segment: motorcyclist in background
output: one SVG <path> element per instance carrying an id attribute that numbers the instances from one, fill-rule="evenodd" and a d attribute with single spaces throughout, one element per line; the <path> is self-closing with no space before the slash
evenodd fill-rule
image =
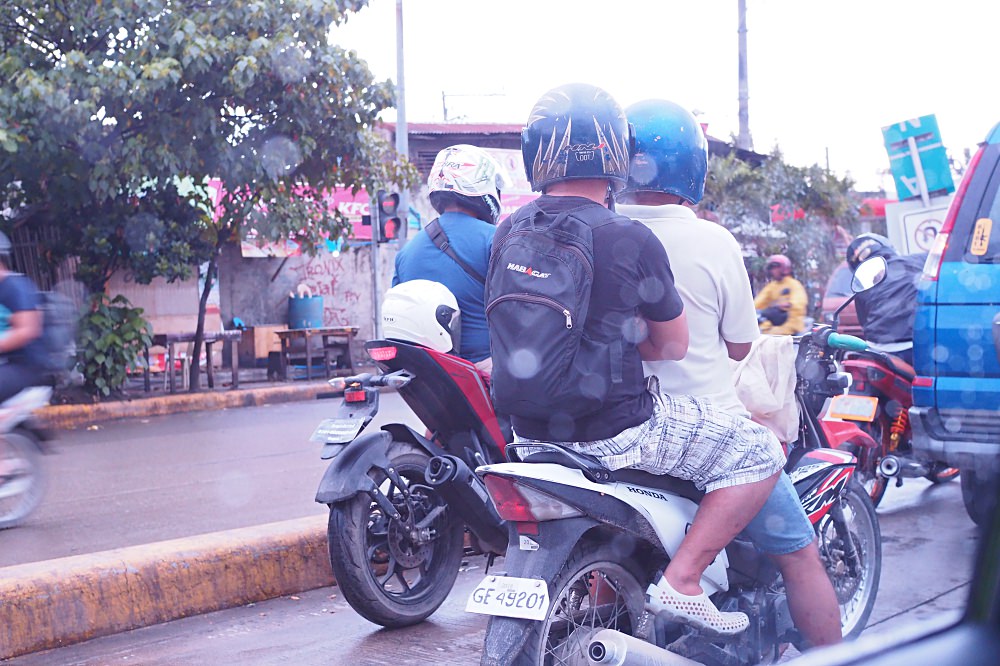
<path id="1" fill-rule="evenodd" d="M 8 237 L 0 231 L 0 403 L 26 388 L 40 383 L 45 375 L 42 356 L 44 352 L 38 340 L 42 333 L 43 318 L 39 305 L 40 296 L 30 278 L 12 271 L 10 261 L 13 246 Z"/>
<path id="2" fill-rule="evenodd" d="M 864 261 L 872 257 L 882 257 L 886 260 L 887 272 L 885 279 L 870 289 L 859 293 L 855 299 L 856 311 L 866 339 L 874 349 L 889 353 L 912 365 L 913 328 L 917 298 L 917 283 L 928 253 L 899 256 L 886 237 L 873 233 L 865 233 L 852 240 L 846 251 L 846 259 L 853 272 Z"/>
<path id="3" fill-rule="evenodd" d="M 413 237 L 396 256 L 392 287 L 409 280 L 422 279 L 442 283 L 454 294 L 462 314 L 461 344 L 457 354 L 476 364 L 478 369 L 488 375 L 492 372 L 484 299 L 484 284 L 495 227 L 501 213 L 500 202 L 501 190 L 509 185 L 510 179 L 498 162 L 480 148 L 469 145 L 455 145 L 439 151 L 428 177 L 430 203 L 439 214 L 437 232 L 432 239 L 433 222 Z M 436 243 L 435 238 L 446 243 L 445 249 Z"/>
<path id="4" fill-rule="evenodd" d="M 777 254 L 769 257 L 765 263 L 769 281 L 754 299 L 754 305 L 757 310 L 761 332 L 774 335 L 789 334 L 797 334 L 804 329 L 808 297 L 805 289 L 801 283 L 792 276 L 792 263 L 786 255 Z"/>
<path id="5" fill-rule="evenodd" d="M 635 152 L 630 163 L 627 185 L 619 195 L 618 214 L 644 223 L 664 245 L 687 316 L 690 338 L 687 354 L 680 360 L 644 361 L 644 374 L 657 376 L 663 393 L 696 395 L 709 401 L 718 408 L 740 418 L 750 417 L 736 393 L 729 359 L 742 360 L 759 334 L 749 281 L 738 242 L 724 226 L 697 218 L 691 207 L 702 200 L 707 172 L 707 139 L 692 113 L 666 100 L 647 100 L 626 108 L 626 115 L 636 131 Z M 837 598 L 820 557 L 812 526 L 787 475 L 782 473 L 766 502 L 744 531 L 759 549 L 771 557 L 782 572 L 795 625 L 813 647 L 841 641 L 841 624 Z"/>

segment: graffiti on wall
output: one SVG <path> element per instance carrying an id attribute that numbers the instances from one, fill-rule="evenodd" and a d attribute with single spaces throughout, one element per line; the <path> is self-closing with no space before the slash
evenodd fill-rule
<path id="1" fill-rule="evenodd" d="M 299 257 L 297 262 L 290 262 L 286 270 L 293 276 L 295 285 L 302 284 L 309 288 L 314 296 L 323 296 L 324 308 L 323 322 L 325 326 L 358 326 L 361 330 L 360 335 L 370 337 L 372 329 L 372 280 L 369 248 L 360 248 L 354 251 L 336 254 L 322 253 L 315 257 Z M 391 279 L 395 252 L 384 245 L 380 260 L 382 278 L 381 291 L 387 288 Z"/>

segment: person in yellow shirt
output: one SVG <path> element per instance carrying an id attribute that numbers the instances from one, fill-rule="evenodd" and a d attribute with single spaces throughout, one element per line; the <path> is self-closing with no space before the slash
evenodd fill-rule
<path id="1" fill-rule="evenodd" d="M 779 254 L 768 257 L 766 267 L 769 281 L 759 293 L 754 300 L 761 332 L 774 335 L 784 335 L 797 334 L 803 330 L 808 300 L 806 290 L 800 282 L 791 276 L 792 265 L 788 257 Z"/>

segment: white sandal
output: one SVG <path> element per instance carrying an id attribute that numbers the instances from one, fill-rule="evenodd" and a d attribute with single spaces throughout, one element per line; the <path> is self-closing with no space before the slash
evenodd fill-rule
<path id="1" fill-rule="evenodd" d="M 704 592 L 694 596 L 682 594 L 673 589 L 662 575 L 658 582 L 650 585 L 646 592 L 646 610 L 656 615 L 661 615 L 672 621 L 680 622 L 702 630 L 721 635 L 736 635 L 746 630 L 749 625 L 749 617 L 743 612 L 722 612 L 717 609 Z"/>

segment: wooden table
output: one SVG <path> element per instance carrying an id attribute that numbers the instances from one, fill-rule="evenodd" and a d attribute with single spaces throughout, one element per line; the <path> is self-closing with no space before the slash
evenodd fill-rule
<path id="1" fill-rule="evenodd" d="M 238 388 L 238 373 L 239 367 L 237 342 L 242 338 L 242 330 L 227 330 L 219 332 L 204 332 L 203 337 L 206 356 L 206 374 L 209 388 L 214 388 L 213 359 L 213 345 L 218 342 L 227 340 L 232 342 L 231 349 L 232 389 Z M 167 355 L 165 371 L 168 373 L 170 393 L 176 393 L 174 362 L 176 357 L 176 345 L 181 344 L 189 344 L 195 340 L 195 333 L 171 333 L 169 334 L 154 334 L 153 339 L 153 346 L 164 346 L 167 350 Z M 144 374 L 144 387 L 147 393 L 151 390 L 149 368 L 149 348 L 145 349 L 146 367 Z"/>
<path id="2" fill-rule="evenodd" d="M 323 356 L 326 379 L 331 376 L 330 367 L 330 358 L 343 357 L 347 360 L 346 374 L 354 374 L 353 361 L 353 342 L 359 330 L 357 326 L 345 326 L 341 327 L 332 327 L 297 329 L 289 329 L 274 331 L 281 343 L 281 351 L 279 355 L 278 377 L 283 380 L 288 380 L 287 368 L 293 351 L 293 341 L 304 340 L 304 351 L 295 353 L 304 353 L 307 379 L 311 379 L 313 353 Z M 320 345 L 314 348 L 313 340 L 320 339 Z"/>

